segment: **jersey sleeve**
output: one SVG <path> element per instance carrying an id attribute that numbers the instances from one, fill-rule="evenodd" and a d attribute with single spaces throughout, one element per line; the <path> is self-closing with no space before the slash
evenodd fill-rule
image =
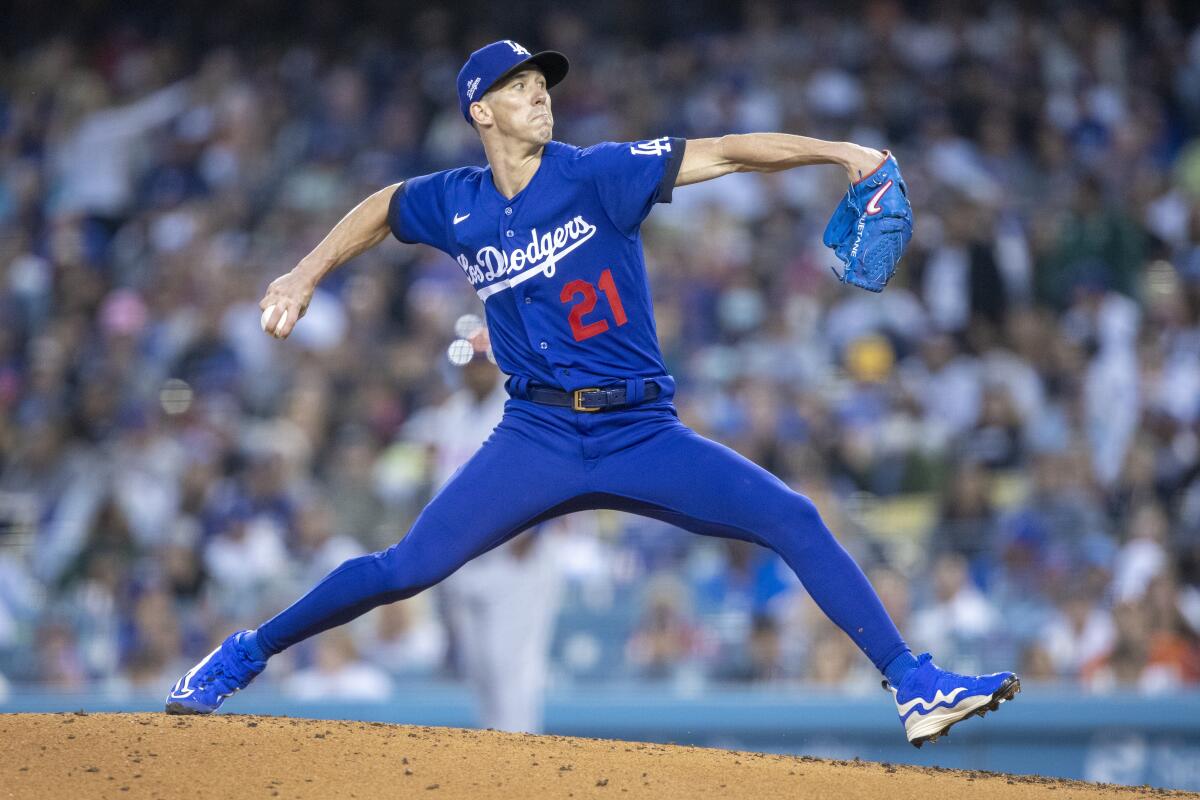
<path id="1" fill-rule="evenodd" d="M 671 202 L 673 188 L 684 154 L 686 140 L 681 138 L 663 137 L 647 141 L 618 143 L 608 142 L 598 144 L 584 150 L 581 157 L 587 171 L 594 181 L 602 204 L 613 223 L 626 235 L 633 235 L 656 202 Z"/>
<path id="2" fill-rule="evenodd" d="M 392 233 L 399 241 L 410 244 L 426 244 L 443 251 L 447 250 L 446 235 L 445 197 L 446 177 L 444 172 L 421 176 L 404 181 L 394 192 L 389 203 L 387 222 Z"/>

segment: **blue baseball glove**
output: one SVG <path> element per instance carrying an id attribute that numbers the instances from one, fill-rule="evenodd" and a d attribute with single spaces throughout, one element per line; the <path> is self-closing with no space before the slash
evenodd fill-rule
<path id="1" fill-rule="evenodd" d="M 887 153 L 885 159 L 875 171 L 851 185 L 827 225 L 823 237 L 824 244 L 832 249 L 846 267 L 840 275 L 835 267 L 833 272 L 840 280 L 873 292 L 881 292 L 894 273 L 904 250 L 911 238 L 913 227 L 913 212 L 907 197 L 907 188 L 894 157 Z"/>

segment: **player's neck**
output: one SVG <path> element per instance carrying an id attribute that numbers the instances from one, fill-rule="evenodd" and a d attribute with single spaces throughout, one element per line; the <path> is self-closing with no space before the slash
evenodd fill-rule
<path id="1" fill-rule="evenodd" d="M 484 141 L 484 148 L 492 173 L 492 180 L 497 190 L 506 198 L 510 199 L 514 197 L 527 186 L 537 172 L 544 149 L 544 145 L 532 145 L 526 142 L 507 140 L 493 139 Z"/>

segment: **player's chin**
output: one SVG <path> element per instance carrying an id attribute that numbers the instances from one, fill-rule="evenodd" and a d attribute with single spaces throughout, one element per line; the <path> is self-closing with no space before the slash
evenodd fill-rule
<path id="1" fill-rule="evenodd" d="M 553 122 L 548 120 L 540 120 L 531 127 L 531 136 L 536 143 L 541 144 L 545 144 L 552 140 L 553 132 Z"/>

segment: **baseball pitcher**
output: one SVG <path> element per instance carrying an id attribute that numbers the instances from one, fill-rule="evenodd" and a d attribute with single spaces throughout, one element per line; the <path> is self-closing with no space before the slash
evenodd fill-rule
<path id="1" fill-rule="evenodd" d="M 926 653 L 914 657 L 861 570 L 827 529 L 813 503 L 764 469 L 680 424 L 672 402 L 675 386 L 659 350 L 639 227 L 656 203 L 670 202 L 674 189 L 741 171 L 771 172 L 827 163 L 845 169 L 851 184 L 824 234 L 845 268 L 838 278 L 876 292 L 884 287 L 912 233 L 912 216 L 898 164 L 889 154 L 852 144 L 770 132 L 690 140 L 669 137 L 581 148 L 554 141 L 550 89 L 566 77 L 569 62 L 554 50 L 532 54 L 516 42 L 503 39 L 471 53 L 456 80 L 461 114 L 481 138 L 488 166 L 451 169 L 402 181 L 370 196 L 350 212 L 294 269 L 272 282 L 261 302 L 264 330 L 281 339 L 292 333 L 322 276 L 388 237 L 438 248 L 456 261 L 485 308 L 495 359 L 507 378 L 504 417 L 476 454 L 432 499 L 404 538 L 386 550 L 346 561 L 290 606 L 254 630 L 236 632 L 180 679 L 165 701 L 168 713 L 211 713 L 264 669 L 270 657 L 321 631 L 346 623 L 373 607 L 415 595 L 445 579 L 459 567 L 540 522 L 575 510 L 608 508 L 649 516 L 704 535 L 744 539 L 777 551 L 821 608 L 881 670 L 910 742 L 920 747 L 969 716 L 994 709 L 1020 689 L 1013 672 L 970 677 L 941 670 Z"/>

